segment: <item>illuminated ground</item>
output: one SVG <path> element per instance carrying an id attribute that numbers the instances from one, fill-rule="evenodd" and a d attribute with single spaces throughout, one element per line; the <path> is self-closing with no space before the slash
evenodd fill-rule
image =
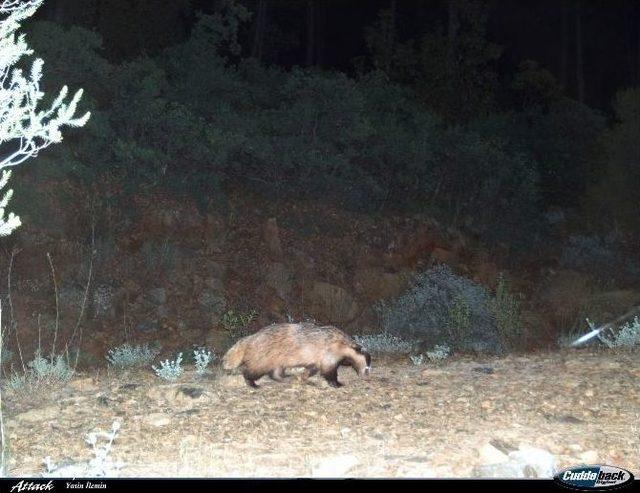
<path id="1" fill-rule="evenodd" d="M 546 449 L 556 457 L 560 467 L 587 462 L 614 464 L 640 474 L 640 360 L 637 353 L 574 351 L 485 359 L 453 358 L 442 364 L 417 367 L 403 359 L 374 359 L 374 372 L 368 380 L 361 380 L 348 367 L 339 371 L 344 388 L 334 389 L 317 377 L 305 385 L 294 376 L 282 385 L 263 378 L 260 390 L 248 389 L 238 375 L 224 375 L 218 370 L 203 379 L 188 371 L 177 384 L 165 384 L 148 371 L 129 374 L 102 373 L 77 377 L 69 387 L 36 404 L 5 397 L 5 420 L 10 442 L 10 474 L 16 476 L 42 474 L 42 458 L 49 456 L 58 463 L 86 460 L 92 455 L 83 437 L 92 429 L 108 430 L 115 419 L 123 424 L 113 446 L 112 458 L 123 463 L 122 476 L 310 476 L 327 467 L 343 475 L 372 477 L 471 476 L 472 468 L 484 462 L 478 451 L 492 440 L 507 448 L 525 444 Z"/>

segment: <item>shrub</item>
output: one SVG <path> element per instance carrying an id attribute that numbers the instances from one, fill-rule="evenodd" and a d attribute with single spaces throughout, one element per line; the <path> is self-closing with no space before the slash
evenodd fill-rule
<path id="1" fill-rule="evenodd" d="M 436 345 L 432 350 L 425 352 L 428 358 L 433 361 L 440 361 L 448 358 L 451 353 L 451 349 L 448 345 L 444 344 L 445 345 Z"/>
<path id="2" fill-rule="evenodd" d="M 391 334 L 385 332 L 380 334 L 370 335 L 360 335 L 354 336 L 354 340 L 364 348 L 371 352 L 384 353 L 410 353 L 414 348 L 415 344 Z"/>
<path id="3" fill-rule="evenodd" d="M 70 366 L 66 357 L 62 355 L 54 355 L 48 358 L 43 357 L 39 348 L 35 354 L 33 360 L 27 363 L 27 367 L 24 373 L 12 373 L 5 385 L 5 389 L 26 395 L 32 394 L 43 388 L 51 388 L 64 384 L 70 380 L 75 372 Z"/>
<path id="4" fill-rule="evenodd" d="M 178 379 L 183 373 L 183 368 L 181 367 L 182 357 L 182 353 L 179 353 L 176 359 L 172 361 L 168 360 L 161 361 L 160 367 L 152 366 L 153 369 L 157 376 L 165 380 L 174 381 Z"/>
<path id="5" fill-rule="evenodd" d="M 448 325 L 449 330 L 448 331 L 450 340 L 455 341 L 461 341 L 468 332 L 471 327 L 471 313 L 469 305 L 462 296 L 458 295 L 455 299 L 453 304 L 449 310 Z"/>
<path id="6" fill-rule="evenodd" d="M 620 327 L 610 336 L 608 336 L 603 332 L 598 335 L 598 339 L 608 348 L 635 348 L 640 347 L 640 319 L 636 316 L 633 320 L 628 322 Z"/>
<path id="7" fill-rule="evenodd" d="M 412 287 L 399 297 L 390 303 L 382 304 L 378 307 L 384 329 L 395 336 L 419 341 L 423 346 L 430 347 L 436 344 L 449 343 L 456 349 L 486 352 L 500 352 L 502 348 L 495 320 L 490 311 L 490 294 L 481 286 L 463 277 L 456 275 L 446 265 L 439 265 L 417 276 Z M 449 328 L 458 323 L 458 331 L 452 334 Z M 446 340 L 452 336 L 456 340 Z"/>
<path id="8" fill-rule="evenodd" d="M 640 144 L 637 137 L 640 126 L 640 87 L 636 87 L 622 90 L 617 93 L 613 103 L 616 119 L 615 125 L 608 131 L 604 133 L 601 140 L 605 149 L 603 162 L 598 168 L 590 195 L 590 207 L 592 216 L 597 216 L 604 227 L 608 227 L 613 223 L 631 232 L 640 230 L 640 217 L 637 212 L 637 197 L 640 184 L 640 166 L 638 166 L 638 157 L 640 153 Z"/>
<path id="9" fill-rule="evenodd" d="M 206 372 L 206 369 L 210 362 L 215 361 L 216 357 L 215 353 L 214 353 L 203 348 L 200 348 L 193 351 L 194 358 L 196 367 L 196 372 L 199 376 Z"/>
<path id="10" fill-rule="evenodd" d="M 91 446 L 92 450 L 93 458 L 87 462 L 83 463 L 75 463 L 69 466 L 60 466 L 55 464 L 48 455 L 44 459 L 44 463 L 46 470 L 44 477 L 116 477 L 123 464 L 115 462 L 109 454 L 110 454 L 114 440 L 121 426 L 120 422 L 114 421 L 110 432 L 105 432 L 99 431 L 89 433 L 84 440 Z M 100 440 L 104 441 L 103 445 L 99 445 Z"/>
<path id="11" fill-rule="evenodd" d="M 519 297 L 510 292 L 507 283 L 502 275 L 500 275 L 496 289 L 495 296 L 491 301 L 491 311 L 496 321 L 496 325 L 503 344 L 507 347 L 514 348 L 521 342 L 522 332 L 522 327 L 520 301 Z"/>
<path id="12" fill-rule="evenodd" d="M 475 121 L 463 126 L 457 126 L 446 129 L 437 143 L 437 163 L 433 171 L 437 192 L 434 203 L 450 221 L 463 225 L 490 243 L 505 241 L 510 243 L 531 242 L 531 236 L 536 233 L 538 211 L 538 165 L 529 147 L 513 143 L 507 131 L 510 126 L 510 118 L 498 116 Z"/>
<path id="13" fill-rule="evenodd" d="M 152 362 L 156 358 L 159 353 L 159 349 L 153 349 L 146 345 L 139 345 L 133 346 L 127 343 L 126 343 L 116 348 L 109 350 L 106 358 L 110 365 L 120 369 L 141 367 L 146 366 Z"/>
<path id="14" fill-rule="evenodd" d="M 616 255 L 612 247 L 612 242 L 610 237 L 602 238 L 596 236 L 576 235 L 568 238 L 568 243 L 562 251 L 561 260 L 561 264 L 565 267 L 580 270 L 591 270 L 594 268 L 606 270 L 610 272 L 614 270 L 616 262 Z"/>
<path id="15" fill-rule="evenodd" d="M 423 364 L 424 360 L 424 354 L 419 354 L 417 355 L 411 355 L 410 358 L 411 361 L 414 366 L 420 366 Z"/>
<path id="16" fill-rule="evenodd" d="M 240 338 L 247 335 L 247 326 L 254 320 L 258 313 L 254 310 L 244 313 L 230 310 L 222 315 L 220 322 L 229 335 L 234 338 Z"/>
<path id="17" fill-rule="evenodd" d="M 615 280 L 622 281 L 631 281 L 637 278 L 640 273 L 640 266 L 636 260 L 632 258 L 630 252 L 625 252 L 624 244 L 619 236 L 614 233 L 610 233 L 604 236 L 592 235 L 576 235 L 569 237 L 567 244 L 563 248 L 560 261 L 564 267 L 588 273 L 601 282 L 607 284 Z"/>

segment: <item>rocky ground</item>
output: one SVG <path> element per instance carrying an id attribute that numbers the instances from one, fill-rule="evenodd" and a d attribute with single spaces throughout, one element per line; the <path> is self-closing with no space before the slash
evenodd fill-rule
<path id="1" fill-rule="evenodd" d="M 65 388 L 26 398 L 4 395 L 5 426 L 10 445 L 9 473 L 14 476 L 39 475 L 44 471 L 43 460 L 48 455 L 60 468 L 85 462 L 93 456 L 85 438 L 92 430 L 108 431 L 114 421 L 121 424 L 109 455 L 121 465 L 120 476 L 290 477 L 295 476 L 414 477 L 468 477 L 509 471 L 494 464 L 508 464 L 516 449 L 530 447 L 549 453 L 558 468 L 584 463 L 603 463 L 624 467 L 638 476 L 640 469 L 640 361 L 637 353 L 583 350 L 491 358 L 454 357 L 440 364 L 413 365 L 405 357 L 375 357 L 373 375 L 362 381 L 348 367 L 339 373 L 345 387 L 335 390 L 317 377 L 305 385 L 294 374 L 285 384 L 264 380 L 256 391 L 245 386 L 240 375 L 225 375 L 217 368 L 202 378 L 187 370 L 177 383 L 165 383 L 146 369 L 131 373 L 102 371 L 76 376 Z"/>

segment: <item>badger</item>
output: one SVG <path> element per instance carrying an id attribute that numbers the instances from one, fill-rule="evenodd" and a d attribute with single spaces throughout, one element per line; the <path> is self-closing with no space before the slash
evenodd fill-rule
<path id="1" fill-rule="evenodd" d="M 342 387 L 337 374 L 338 366 L 350 366 L 361 376 L 369 375 L 371 368 L 371 355 L 344 332 L 333 326 L 318 326 L 312 323 L 284 323 L 270 325 L 253 334 L 239 340 L 228 350 L 223 359 L 223 368 L 228 371 L 242 366 L 242 373 L 246 383 L 252 387 L 257 388 L 256 380 L 267 374 L 275 381 L 282 382 L 287 368 L 304 367 L 303 382 L 319 372 L 332 387 Z"/>

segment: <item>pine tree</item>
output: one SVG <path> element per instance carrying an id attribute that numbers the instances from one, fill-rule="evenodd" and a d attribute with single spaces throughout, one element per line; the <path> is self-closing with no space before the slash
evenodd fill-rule
<path id="1" fill-rule="evenodd" d="M 64 86 L 49 106 L 42 108 L 42 100 L 47 96 L 40 88 L 44 61 L 38 57 L 33 60 L 29 72 L 25 74 L 22 68 L 23 58 L 33 54 L 33 50 L 27 45 L 24 34 L 16 34 L 22 21 L 32 16 L 44 0 L 5 0 L 0 3 L 0 15 L 5 16 L 0 21 L 0 145 L 3 149 L 0 153 L 0 190 L 4 189 L 11 175 L 11 168 L 20 164 L 38 155 L 39 151 L 62 140 L 61 126 L 82 127 L 91 116 L 88 112 L 79 118 L 75 116 L 78 104 L 82 96 L 82 89 L 78 90 L 67 104 L 68 87 Z M 5 216 L 5 210 L 12 195 L 12 190 L 7 190 L 0 201 L 0 236 L 6 236 L 20 226 L 20 218 L 11 212 Z"/>

